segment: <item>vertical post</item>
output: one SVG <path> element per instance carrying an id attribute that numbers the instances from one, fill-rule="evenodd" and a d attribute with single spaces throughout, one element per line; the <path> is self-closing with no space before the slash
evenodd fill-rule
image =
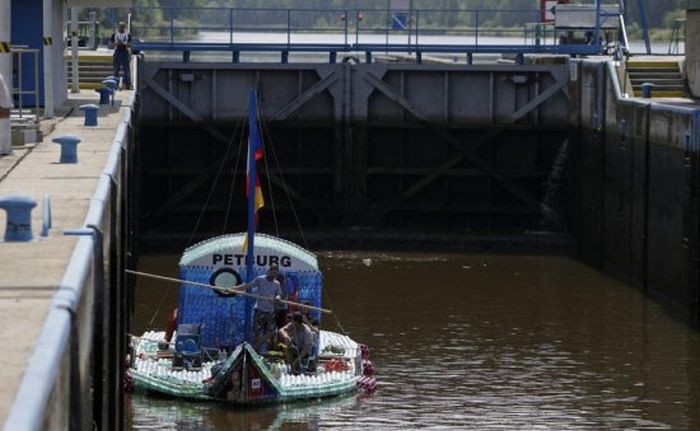
<path id="1" fill-rule="evenodd" d="M 90 49 L 97 50 L 97 31 L 96 16 L 96 12 L 93 11 L 89 13 L 89 21 L 90 25 L 89 34 L 90 34 L 89 39 L 89 43 Z"/>
<path id="2" fill-rule="evenodd" d="M 233 12 L 233 8 L 232 8 L 230 9 L 229 10 L 229 31 L 230 35 L 229 42 L 232 46 L 233 43 L 233 19 L 234 17 Z"/>
<path id="3" fill-rule="evenodd" d="M 601 0 L 596 0 L 596 23 L 594 41 L 594 46 L 599 49 L 600 49 L 601 37 L 600 31 L 601 19 L 601 6 L 602 8 Z"/>
<path id="4" fill-rule="evenodd" d="M 247 239 L 246 262 L 246 282 L 251 282 L 254 278 L 254 244 L 255 222 L 255 193 L 256 171 L 255 153 L 257 146 L 258 139 L 257 116 L 257 97 L 255 89 L 251 88 L 249 92 L 248 110 L 249 122 L 248 157 L 248 168 L 247 177 L 248 181 L 247 218 Z M 251 316 L 252 302 L 250 298 L 245 298 L 245 320 L 246 336 L 250 335 L 251 331 Z"/>
<path id="5" fill-rule="evenodd" d="M 391 15 L 391 0 L 387 0 L 386 13 L 386 28 L 385 32 L 386 36 L 385 43 L 385 47 L 387 51 L 386 54 L 388 54 L 389 36 L 390 30 L 393 24 L 393 18 Z"/>
<path id="6" fill-rule="evenodd" d="M 24 52 L 20 51 L 17 54 L 17 85 L 18 97 L 19 113 L 20 119 L 23 115 L 24 111 L 23 89 L 24 87 L 23 76 L 23 68 Z M 35 112 L 35 117 L 39 117 L 39 111 L 38 106 Z M 38 94 L 39 93 L 35 94 L 35 98 L 38 99 Z M 38 62 L 35 62 L 36 67 L 38 67 Z M 34 59 L 38 61 L 38 58 Z"/>
<path id="7" fill-rule="evenodd" d="M 475 46 L 478 47 L 479 41 L 479 10 L 476 10 L 475 13 Z"/>
<path id="8" fill-rule="evenodd" d="M 652 53 L 649 35 L 649 26 L 644 4 L 644 0 L 637 0 L 638 7 L 643 33 L 644 42 L 645 42 L 646 52 L 649 56 Z"/>
<path id="9" fill-rule="evenodd" d="M 289 48 L 291 44 L 291 10 L 287 8 L 286 12 L 286 16 L 287 34 L 287 47 Z"/>
<path id="10" fill-rule="evenodd" d="M 2 74 L 8 87 L 12 89 L 12 63 L 11 40 L 11 1 L 0 1 L 0 44 L 2 44 L 0 51 L 0 74 Z"/>
<path id="11" fill-rule="evenodd" d="M 54 103 L 53 68 L 53 30 L 52 21 L 54 17 L 53 4 L 53 0 L 43 0 L 43 48 L 44 92 L 44 113 L 45 117 L 50 118 L 54 117 Z"/>
<path id="12" fill-rule="evenodd" d="M 10 27 L 11 21 L 11 1 L 0 1 L 0 43 L 3 44 L 3 49 L 0 49 L 0 73 L 7 88 L 0 88 L 0 94 L 7 94 L 9 100 L 0 100 L 0 154 L 8 154 L 12 152 L 11 132 L 11 128 L 9 115 L 12 108 L 13 100 L 12 95 L 14 87 L 12 77 L 12 63 L 13 55 L 11 51 L 11 31 Z M 5 99 L 1 95 L 0 99 Z M 1 81 L 0 85 L 4 85 Z"/>
<path id="13" fill-rule="evenodd" d="M 348 11 L 346 8 L 344 11 L 344 44 L 347 49 L 348 46 L 348 24 L 349 18 Z"/>
<path id="14" fill-rule="evenodd" d="M 34 70 L 34 91 L 35 113 L 35 120 L 37 123 L 39 119 L 40 105 L 40 88 L 39 65 L 39 50 L 33 50 Z M 22 54 L 20 54 L 20 59 L 22 58 Z"/>
<path id="15" fill-rule="evenodd" d="M 420 14 L 420 10 L 416 10 L 416 21 L 415 28 L 416 32 L 415 35 L 415 44 L 417 50 L 419 43 L 419 34 Z"/>
<path id="16" fill-rule="evenodd" d="M 72 93 L 79 93 L 79 69 L 78 46 L 78 7 L 71 7 L 71 60 L 72 74 L 71 78 L 72 84 L 71 89 Z"/>
<path id="17" fill-rule="evenodd" d="M 175 14 L 174 8 L 170 8 L 170 42 L 172 46 L 174 43 L 174 12 Z"/>

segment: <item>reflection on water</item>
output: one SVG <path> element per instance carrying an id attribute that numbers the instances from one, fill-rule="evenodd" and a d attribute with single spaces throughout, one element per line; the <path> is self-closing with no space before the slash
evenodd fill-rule
<path id="1" fill-rule="evenodd" d="M 700 341 L 697 333 L 669 317 L 663 309 L 637 292 L 572 260 L 554 257 L 394 254 L 357 252 L 329 252 L 320 254 L 328 295 L 323 304 L 334 309 L 344 329 L 359 341 L 369 343 L 380 387 L 374 396 L 241 411 L 218 405 L 186 403 L 134 395 L 128 423 L 135 429 L 403 429 L 412 428 L 495 429 L 700 429 Z M 176 288 L 149 282 L 140 284 L 135 330 L 146 329 L 156 307 L 162 308 L 152 327 L 161 326 L 175 301 Z M 142 269 L 174 275 L 177 256 L 143 258 Z M 323 324 L 327 329 L 336 329 L 334 320 L 327 317 Z"/>

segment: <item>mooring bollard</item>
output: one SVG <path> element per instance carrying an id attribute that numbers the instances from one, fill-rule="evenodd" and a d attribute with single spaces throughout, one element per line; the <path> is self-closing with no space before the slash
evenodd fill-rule
<path id="1" fill-rule="evenodd" d="M 98 126 L 98 112 L 100 108 L 98 105 L 92 104 L 84 104 L 79 107 L 80 110 L 84 111 L 85 117 L 84 126 Z"/>
<path id="2" fill-rule="evenodd" d="M 651 83 L 646 82 L 642 84 L 641 83 L 642 97 L 645 98 L 651 98 L 652 96 L 652 92 L 655 85 Z"/>
<path id="3" fill-rule="evenodd" d="M 7 214 L 7 221 L 4 239 L 7 242 L 25 242 L 33 240 L 31 225 L 31 211 L 36 205 L 36 201 L 31 197 L 15 195 L 0 196 L 0 208 L 5 210 Z"/>
<path id="4" fill-rule="evenodd" d="M 112 79 L 110 77 L 102 81 L 102 84 L 107 87 L 111 89 L 116 91 L 118 87 L 118 80 Z"/>
<path id="5" fill-rule="evenodd" d="M 70 135 L 62 135 L 52 140 L 53 142 L 58 143 L 61 147 L 60 163 L 78 163 L 77 146 L 81 141 L 80 139 L 74 136 Z"/>
<path id="6" fill-rule="evenodd" d="M 103 85 L 112 90 L 111 99 L 111 105 L 114 106 L 115 102 L 115 96 L 118 89 L 119 82 L 117 78 L 117 80 L 111 79 L 106 79 L 102 81 Z"/>
<path id="7" fill-rule="evenodd" d="M 110 95 L 114 94 L 113 93 L 113 90 L 108 87 L 101 87 L 95 90 L 95 91 L 100 94 L 100 99 L 99 104 L 102 105 L 109 105 L 110 103 Z"/>

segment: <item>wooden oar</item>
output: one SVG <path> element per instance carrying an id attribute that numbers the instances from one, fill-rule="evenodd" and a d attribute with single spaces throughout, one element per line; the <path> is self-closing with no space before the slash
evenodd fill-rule
<path id="1" fill-rule="evenodd" d="M 275 301 L 301 308 L 318 311 L 327 314 L 332 314 L 332 310 L 312 306 L 291 301 L 256 295 L 232 288 L 226 288 L 202 283 L 190 281 L 169 277 L 148 273 L 130 270 L 126 269 L 125 272 L 129 274 L 151 278 L 176 283 L 180 283 L 190 285 L 197 287 L 207 288 L 224 293 L 238 295 L 251 298 L 271 301 Z"/>

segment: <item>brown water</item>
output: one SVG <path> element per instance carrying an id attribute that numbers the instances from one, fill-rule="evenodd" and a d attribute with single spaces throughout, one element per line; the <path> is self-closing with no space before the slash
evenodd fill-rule
<path id="1" fill-rule="evenodd" d="M 344 399 L 241 411 L 220 406 L 149 398 L 143 395 L 132 395 L 128 425 L 134 429 L 246 430 L 251 429 L 469 429 L 480 430 L 661 429 L 700 430 L 700 338 L 697 332 L 674 320 L 661 307 L 638 292 L 602 275 L 575 261 L 556 257 L 451 255 L 350 252 L 329 252 L 320 254 L 329 300 L 323 304 L 333 308 L 344 328 L 356 340 L 369 344 L 380 386 L 374 397 Z M 135 331 L 146 329 L 156 307 L 162 307 L 151 327 L 162 327 L 165 313 L 175 304 L 175 288 L 150 282 L 139 285 Z M 142 269 L 175 275 L 177 256 L 160 256 L 142 259 Z M 335 329 L 335 321 L 325 318 L 324 328 Z"/>

